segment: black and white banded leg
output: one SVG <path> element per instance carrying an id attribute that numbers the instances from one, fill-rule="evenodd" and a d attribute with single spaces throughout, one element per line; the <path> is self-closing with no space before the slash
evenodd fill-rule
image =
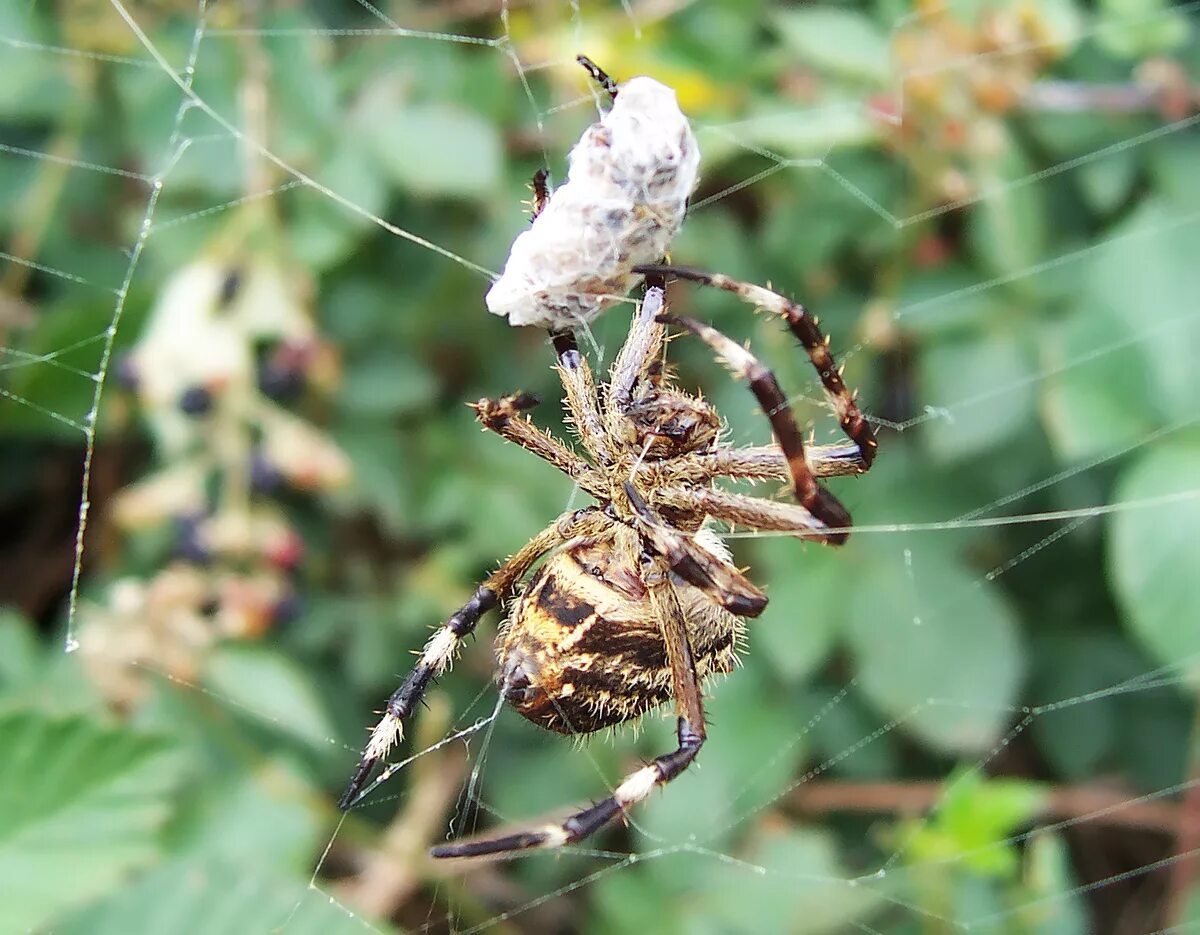
<path id="1" fill-rule="evenodd" d="M 765 594 L 728 561 L 705 549 L 692 537 L 670 528 L 648 505 L 630 482 L 623 483 L 623 490 L 636 518 L 636 529 L 650 549 L 664 558 L 671 570 L 689 583 L 705 592 L 712 601 L 735 615 L 745 617 L 758 617 L 769 602 Z"/>
<path id="2" fill-rule="evenodd" d="M 792 410 L 772 372 L 749 351 L 709 325 L 685 317 L 663 315 L 660 320 L 684 327 L 708 343 L 735 376 L 745 379 L 768 417 L 777 442 L 787 461 L 796 500 L 829 532 L 822 532 L 814 537 L 832 545 L 840 545 L 846 541 L 852 521 L 849 513 L 835 496 L 819 484 L 807 461 L 803 439 Z"/>
<path id="3" fill-rule="evenodd" d="M 372 730 L 356 771 L 339 800 L 339 809 L 348 810 L 358 802 L 374 769 L 403 738 L 404 723 L 421 701 L 431 682 L 451 667 L 464 638 L 473 632 L 481 617 L 508 597 L 514 587 L 543 554 L 575 537 L 597 531 L 607 524 L 594 508 L 565 513 L 535 537 L 480 585 L 468 601 L 450 616 L 425 644 L 416 664 L 398 690 L 391 695 L 377 724 Z"/>
<path id="4" fill-rule="evenodd" d="M 662 633 L 672 674 L 672 682 L 677 714 L 677 749 L 658 757 L 625 777 L 607 798 L 575 813 L 564 821 L 506 835 L 453 842 L 431 848 L 431 855 L 436 858 L 468 858 L 560 847 L 578 842 L 593 834 L 643 800 L 658 786 L 666 784 L 683 772 L 694 760 L 705 740 L 705 722 L 700 685 L 686 632 L 686 623 L 677 593 L 666 574 L 660 574 L 659 583 L 650 589 L 662 627 Z"/>
<path id="5" fill-rule="evenodd" d="M 618 84 L 608 74 L 585 55 L 580 54 L 576 56 L 576 60 L 588 73 L 597 84 L 609 95 L 611 100 L 615 100 L 618 94 Z"/>
<path id="6" fill-rule="evenodd" d="M 875 457 L 877 443 L 873 429 L 858 407 L 855 395 L 845 385 L 842 374 L 829 349 L 829 339 L 821 333 L 817 319 L 803 306 L 767 288 L 733 279 L 727 276 L 684 267 L 678 267 L 662 264 L 636 266 L 633 271 L 648 276 L 664 277 L 673 276 L 727 291 L 756 308 L 761 308 L 782 318 L 804 348 L 822 383 L 823 388 L 844 433 L 858 446 L 864 470 L 869 469 Z"/>
<path id="7" fill-rule="evenodd" d="M 677 719 L 677 749 L 656 759 L 627 776 L 608 797 L 576 813 L 563 822 L 499 837 L 452 842 L 431 848 L 430 853 L 433 858 L 465 858 L 510 853 L 534 849 L 562 847 L 580 841 L 594 833 L 638 803 L 646 799 L 656 786 L 664 784 L 678 776 L 695 758 L 705 740 L 703 722 L 695 727 L 685 716 Z"/>

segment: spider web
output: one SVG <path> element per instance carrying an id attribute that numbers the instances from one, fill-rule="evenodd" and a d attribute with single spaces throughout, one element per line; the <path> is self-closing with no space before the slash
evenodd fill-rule
<path id="1" fill-rule="evenodd" d="M 599 843 L 459 873 L 393 867 L 340 820 L 313 861 L 307 892 L 270 926 L 287 932 L 313 925 L 323 896 L 350 927 L 377 930 L 358 900 L 414 874 L 431 894 L 425 916 L 404 923 L 432 931 L 617 930 L 648 920 L 640 902 L 652 890 L 700 931 L 731 931 L 788 921 L 795 931 L 1087 931 L 1087 902 L 1136 880 L 1159 879 L 1163 902 L 1194 879 L 1196 773 L 1137 785 L 1097 768 L 1051 790 L 1028 817 L 971 843 L 956 830 L 976 810 L 1017 808 L 977 790 L 984 776 L 1024 774 L 1012 751 L 1041 730 L 1060 737 L 1076 709 L 1179 706 L 1196 668 L 1194 651 L 1156 662 L 1147 656 L 1078 675 L 1078 691 L 1054 694 L 1046 677 L 1023 693 L 978 657 L 1019 638 L 992 585 L 1010 574 L 1026 589 L 1034 571 L 1054 575 L 1063 549 L 1119 515 L 1148 516 L 1164 530 L 1200 496 L 1195 474 L 1157 487 L 1107 487 L 1101 478 L 1194 436 L 1200 409 L 1177 406 L 1166 419 L 1137 418 L 1131 431 L 1029 479 L 944 502 L 926 488 L 913 515 L 899 516 L 871 484 L 885 490 L 915 480 L 900 467 L 908 433 L 923 433 L 948 458 L 1033 403 L 1032 393 L 1152 348 L 1170 358 L 1197 351 L 1195 302 L 1137 327 L 1113 327 L 1025 358 L 1023 367 L 980 357 L 975 373 L 925 383 L 916 406 L 898 418 L 870 413 L 886 431 L 877 469 L 840 491 L 856 516 L 854 552 L 822 553 L 779 537 L 729 533 L 730 542 L 759 538 L 770 587 L 793 575 L 787 556 L 820 572 L 854 561 L 874 575 L 845 592 L 815 594 L 815 616 L 843 602 L 863 603 L 897 635 L 874 656 L 862 649 L 880 633 L 860 633 L 857 664 L 826 660 L 786 711 L 763 711 L 755 683 L 779 676 L 754 656 L 781 647 L 780 615 L 751 626 L 748 667 L 712 690 L 710 740 L 695 767 L 629 817 L 628 850 L 602 851 Z M 243 40 L 381 42 L 395 46 L 459 43 L 505 61 L 546 163 L 560 176 L 565 147 L 597 106 L 597 97 L 548 98 L 538 79 L 573 67 L 571 52 L 628 40 L 632 48 L 685 19 L 689 6 L 549 4 L 543 14 L 563 41 L 551 54 L 513 25 L 518 9 L 495 12 L 491 38 L 409 27 L 406 17 L 358 0 L 363 26 L 265 29 L 222 20 L 205 0 L 187 13 L 188 31 L 168 44 L 148 25 L 158 14 L 142 5 L 113 0 L 85 15 L 136 40 L 130 55 L 77 47 L 30 32 L 10 13 L 0 31 L 0 56 L 66 74 L 79 64 L 131 74 L 173 90 L 154 162 L 133 169 L 0 138 L 0 154 L 18 180 L 53 166 L 67 177 L 135 186 L 144 207 L 122 254 L 107 255 L 101 243 L 87 266 L 57 266 L 53 224 L 40 250 L 12 246 L 0 255 L 21 283 L 46 278 L 68 286 L 96 328 L 46 350 L 4 338 L 2 371 L 50 374 L 21 392 L 0 381 L 0 399 L 17 418 L 54 422 L 82 446 L 82 484 L 67 600 L 65 651 L 78 649 L 97 437 L 128 304 L 138 288 L 152 289 L 179 258 L 169 236 L 255 199 L 280 201 L 305 191 L 482 282 L 503 259 L 499 253 L 463 255 L 327 183 L 198 87 L 205 72 L 244 52 Z M 842 148 L 873 121 L 898 122 L 913 109 L 913 81 L 1027 53 L 1052 42 L 1015 42 L 928 68 L 893 69 L 892 107 L 867 96 L 696 126 L 706 157 L 737 167 L 742 176 L 696 199 L 676 251 L 685 263 L 711 216 L 780 174 L 798 175 L 876 242 L 987 215 L 985 237 L 1018 223 L 1021 195 L 1068 185 L 1104 185 L 1129 152 L 1177 140 L 1200 120 L 1185 113 L 1033 167 L 1020 165 L 930 209 L 887 194 L 922 172 L 886 179 Z M 610 790 L 640 754 L 670 749 L 668 724 L 650 718 L 644 739 L 576 747 L 529 734 L 486 687 L 466 706 L 441 714 L 445 729 L 410 746 L 412 781 L 376 789 L 375 804 L 410 818 L 422 794 L 449 778 L 459 794 L 438 829 L 453 834 L 543 818 L 546 794 L 562 805 Z M 1101 239 L 1067 250 L 1009 236 L 1017 255 L 985 280 L 935 281 L 885 302 L 852 340 L 851 297 L 832 295 L 826 329 L 853 375 L 868 352 L 891 347 L 901 332 L 927 336 L 969 317 L 1012 339 L 1013 296 L 1031 283 L 1059 283 L 1065 296 L 1108 258 L 1129 278 L 1200 225 L 1200 206 L 1144 215 Z M 285 182 L 193 211 L 163 208 L 188 157 L 207 146 L 269 162 Z M 880 668 L 940 657 L 950 639 L 969 679 L 995 675 L 994 701 L 982 701 L 954 670 L 935 674 L 918 697 L 870 686 Z M 735 443 L 765 443 L 770 434 L 741 387 L 718 389 L 725 375 L 685 351 L 733 427 Z M 1138 33 L 1197 9 L 1192 4 L 1067 28 L 1079 45 Z M 1032 881 L 1007 902 L 961 881 L 973 867 L 986 878 L 1004 854 L 1019 854 Z M 881 748 L 898 761 L 933 734 L 940 738 L 941 774 L 885 783 Z M 1119 866 L 1088 867 L 1078 848 L 1124 826 L 1146 835 Z M 755 322 L 740 330 L 773 365 L 795 354 L 774 328 Z M 780 366 L 790 385 L 810 386 L 792 401 L 825 432 L 820 405 L 799 361 Z M 245 705 L 233 694 L 162 672 L 173 685 L 228 709 Z M 607 359 L 621 340 L 619 310 L 596 323 L 592 347 Z M 737 332 L 736 317 L 706 295 L 681 296 Z M 469 651 L 454 678 L 470 681 L 489 652 L 486 638 Z M 347 771 L 359 752 L 353 734 L 322 738 L 342 752 Z M 734 273 L 746 251 L 732 244 L 731 262 L 704 256 L 702 265 Z M 497 747 L 522 743 L 523 757 L 495 771 Z M 751 762 L 732 734 L 764 732 Z M 1141 746 L 1150 758 L 1187 759 L 1149 738 Z M 251 709 L 248 714 L 269 724 L 287 720 L 278 710 Z M 922 19 L 896 17 L 896 35 Z M 687 899 L 699 882 L 714 894 Z M 510 790 L 530 775 L 525 797 Z"/>

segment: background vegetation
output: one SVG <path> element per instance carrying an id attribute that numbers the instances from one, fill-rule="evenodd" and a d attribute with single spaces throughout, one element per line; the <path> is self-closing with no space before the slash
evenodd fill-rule
<path id="1" fill-rule="evenodd" d="M 734 3 L 612 4 L 435 2 L 195 4 L 171 0 L 127 5 L 148 40 L 225 125 L 186 100 L 113 5 L 80 0 L 0 6 L 0 547 L 0 930 L 360 932 L 365 926 L 581 932 L 879 931 L 1142 932 L 1191 923 L 1198 836 L 1193 682 L 1200 620 L 1200 415 L 1198 45 L 1194 10 L 1146 0 L 955 5 Z M 621 77 L 647 72 L 673 85 L 700 130 L 704 176 L 675 257 L 778 287 L 815 308 L 882 435 L 877 468 L 835 488 L 866 530 L 836 553 L 780 537 L 732 541 L 773 602 L 753 628 L 744 668 L 711 691 L 712 735 L 698 766 L 589 850 L 462 870 L 430 865 L 423 851 L 441 837 L 597 796 L 631 764 L 670 746 L 667 721 L 577 749 L 504 712 L 490 729 L 421 757 L 340 824 L 334 803 L 374 712 L 427 634 L 492 566 L 571 502 L 571 488 L 540 462 L 479 432 L 462 402 L 523 387 L 547 399 L 535 418 L 562 431 L 546 342 L 484 313 L 482 269 L 498 269 L 522 224 L 526 179 L 545 163 L 561 179 L 568 149 L 595 112 L 577 50 Z M 794 393 L 820 441 L 835 437 L 804 358 L 781 329 L 725 298 L 676 287 L 671 302 L 753 344 Z M 493 713 L 490 639 L 484 634 L 438 687 L 404 751 L 419 751 Z M 737 442 L 766 441 L 766 421 L 701 346 L 681 340 L 670 348 L 684 380 L 716 400 Z M 104 367 L 75 653 L 62 653 L 85 439 Z M 594 338 L 610 354 L 622 337 L 625 310 L 599 321 Z M 972 521 L 1110 505 L 1044 523 Z M 298 182 L 241 134 L 350 203 Z M 374 216 L 470 262 L 467 266 L 373 223 Z M 388 20 L 429 34 L 388 34 Z"/>

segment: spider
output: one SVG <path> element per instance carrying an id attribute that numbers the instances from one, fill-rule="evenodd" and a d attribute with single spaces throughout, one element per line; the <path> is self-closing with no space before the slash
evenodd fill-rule
<path id="1" fill-rule="evenodd" d="M 669 701 L 675 702 L 677 748 L 629 774 L 607 798 L 558 822 L 515 833 L 452 842 L 432 848 L 433 857 L 472 857 L 562 846 L 589 836 L 681 773 L 694 760 L 707 735 L 701 686 L 710 676 L 733 669 L 744 619 L 760 615 L 767 596 L 732 564 L 729 554 L 705 524 L 710 518 L 758 530 L 783 531 L 836 546 L 847 540 L 849 513 L 816 478 L 860 473 L 871 467 L 877 440 L 840 375 L 816 322 L 803 307 L 768 289 L 691 269 L 658 264 L 635 267 L 648 285 L 605 385 L 599 386 L 571 331 L 551 332 L 569 422 L 580 450 L 539 429 L 525 415 L 539 400 L 523 392 L 471 404 L 481 425 L 551 463 L 597 501 L 593 506 L 565 512 L 499 567 L 429 639 L 412 671 L 389 700 L 339 805 L 348 810 L 399 767 L 391 765 L 364 789 L 375 767 L 402 737 L 403 726 L 433 679 L 443 674 L 484 613 L 500 605 L 508 611 L 496 644 L 499 688 L 506 702 L 536 725 L 563 734 L 584 734 L 628 722 Z M 671 276 L 720 288 L 783 319 L 808 353 L 849 443 L 806 448 L 794 416 L 773 374 L 748 350 L 701 321 L 665 314 L 665 281 Z M 735 449 L 720 442 L 722 420 L 709 402 L 674 385 L 663 359 L 668 323 L 704 339 L 736 376 L 746 379 L 769 419 L 776 443 Z M 798 502 L 794 504 L 723 491 L 713 484 L 717 477 L 785 480 Z M 545 201 L 544 176 L 535 179 L 535 211 Z"/>

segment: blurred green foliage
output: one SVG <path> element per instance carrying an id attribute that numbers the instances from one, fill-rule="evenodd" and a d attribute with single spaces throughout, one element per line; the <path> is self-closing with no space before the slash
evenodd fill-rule
<path id="1" fill-rule="evenodd" d="M 55 570 L 51 596 L 14 571 L 0 600 L 25 608 L 0 616 L 0 930 L 361 932 L 365 924 L 521 931 L 835 932 L 856 921 L 877 932 L 943 932 L 954 919 L 986 932 L 1146 931 L 1184 918 L 1165 896 L 1171 868 L 1081 890 L 1175 854 L 1171 826 L 1131 845 L 1098 814 L 1032 835 L 1048 789 L 1105 782 L 1126 798 L 1169 789 L 1189 776 L 1200 569 L 1200 327 L 1200 140 L 1192 124 L 1200 52 L 1194 15 L 1151 0 L 1023 6 L 964 1 L 945 14 L 896 2 L 810 6 L 701 0 L 666 16 L 622 4 L 512 3 L 505 22 L 486 4 L 391 2 L 380 14 L 422 33 L 397 36 L 363 4 L 210 4 L 195 51 L 194 94 L 253 143 L 249 144 L 191 105 L 107 2 L 0 5 L 0 303 L 0 475 L 16 550 L 39 558 L 36 517 L 75 509 L 83 439 L 108 331 L 121 308 L 114 360 L 132 346 L 171 274 L 239 237 L 241 256 L 284 264 L 342 359 L 335 395 L 304 406 L 353 462 L 353 484 L 333 494 L 279 496 L 307 548 L 294 582 L 301 612 L 254 640 L 219 644 L 183 679 L 144 659 L 136 699 L 113 705 L 61 646 L 69 535 L 31 567 Z M 569 483 L 524 452 L 481 434 L 462 402 L 522 388 L 545 398 L 536 420 L 563 434 L 546 340 L 485 314 L 483 269 L 497 270 L 525 219 L 526 180 L 545 163 L 561 179 L 567 150 L 596 112 L 570 57 L 584 50 L 618 77 L 647 72 L 676 86 L 704 147 L 703 180 L 673 258 L 779 288 L 814 308 L 881 434 L 879 462 L 866 477 L 832 484 L 865 529 L 837 552 L 778 537 L 730 540 L 773 602 L 751 629 L 746 666 L 711 691 L 712 733 L 697 766 L 589 850 L 473 870 L 451 883 L 419 857 L 430 839 L 596 797 L 634 762 L 671 746 L 666 720 L 578 749 L 505 713 L 484 733 L 428 754 L 340 824 L 333 803 L 375 711 L 428 633 L 492 567 L 573 501 Z M 104 511 L 116 488 L 163 464 L 112 366 L 99 413 L 98 466 L 82 602 L 102 606 L 119 576 L 153 577 L 172 555 L 169 530 L 116 535 Z M 678 288 L 672 302 L 753 346 L 775 368 L 820 442 L 837 437 L 805 359 L 782 329 L 719 295 Z M 716 401 L 739 445 L 771 437 L 752 399 L 695 343 L 671 345 L 683 380 Z M 450 711 L 424 745 L 492 713 L 490 638 L 482 635 L 437 690 Z M 201 19 L 192 3 L 126 4 L 156 49 L 183 76 Z M 895 806 L 807 812 L 806 789 L 894 789 Z M 609 360 L 628 319 L 618 308 L 596 324 L 594 339 Z M 903 790 L 946 782 L 920 818 L 903 812 Z M 988 521 L 1105 504 L 1113 510 L 1038 522 Z M 421 840 L 389 861 L 394 817 Z M 1140 885 L 1142 910 L 1120 930 L 1112 920 Z M 1142 95 L 1140 106 L 1116 107 L 1097 87 Z M 299 183 L 256 145 L 329 190 Z M 66 465 L 60 486 L 46 487 L 47 464 Z"/>

